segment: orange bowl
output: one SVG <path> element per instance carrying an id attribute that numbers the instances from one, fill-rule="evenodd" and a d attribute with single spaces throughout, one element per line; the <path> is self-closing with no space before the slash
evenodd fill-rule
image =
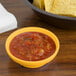
<path id="1" fill-rule="evenodd" d="M 54 34 L 50 31 L 49 31 L 46 29 L 38 27 L 25 27 L 27 28 L 23 28 L 18 30 L 14 32 L 7 38 L 5 46 L 6 50 L 7 53 L 12 60 L 21 65 L 25 67 L 32 68 L 37 68 L 42 66 L 48 63 L 54 59 L 57 54 L 59 50 L 60 45 L 59 42 L 59 41 L 55 34 Z M 14 37 L 22 33 L 24 33 L 25 32 L 39 32 L 44 34 L 47 35 L 52 38 L 55 43 L 56 47 L 56 49 L 54 53 L 52 53 L 54 54 L 49 57 L 45 59 L 37 61 L 30 61 L 22 60 L 18 58 L 13 55 L 12 54 L 10 51 L 9 47 L 10 43 Z"/>

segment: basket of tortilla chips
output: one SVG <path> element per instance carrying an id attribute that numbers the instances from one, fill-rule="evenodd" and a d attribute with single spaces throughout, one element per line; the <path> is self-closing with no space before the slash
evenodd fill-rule
<path id="1" fill-rule="evenodd" d="M 61 28 L 68 29 L 76 29 L 76 0 L 26 0 L 26 4 L 35 11 L 35 13 L 39 16 L 37 17 L 41 17 L 39 18 L 46 22 L 50 23 L 50 25 L 48 23 L 47 25 L 51 26 L 51 25 L 54 26 Z"/>

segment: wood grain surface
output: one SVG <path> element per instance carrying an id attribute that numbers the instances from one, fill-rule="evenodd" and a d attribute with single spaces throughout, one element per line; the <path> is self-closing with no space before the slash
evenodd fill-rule
<path id="1" fill-rule="evenodd" d="M 74 30 L 65 30 L 56 28 L 52 26 L 47 23 L 41 21 L 31 9 L 25 5 L 24 0 L 0 0 L 0 1 L 5 7 L 5 8 L 16 16 L 18 21 L 18 27 L 19 25 L 18 29 L 23 27 L 32 26 L 38 26 L 43 27 L 55 33 L 58 37 L 60 41 L 60 49 L 58 54 L 54 60 L 48 64 L 40 68 L 36 69 L 31 69 L 25 68 L 12 61 L 8 56 L 5 49 L 5 43 L 7 38 L 14 30 L 6 33 L 0 34 L 0 76 L 76 76 L 76 30 L 72 31 Z"/>

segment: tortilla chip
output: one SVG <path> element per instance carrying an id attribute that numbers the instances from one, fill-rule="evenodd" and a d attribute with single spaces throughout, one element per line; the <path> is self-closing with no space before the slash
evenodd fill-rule
<path id="1" fill-rule="evenodd" d="M 51 12 L 55 14 L 57 14 L 67 16 L 76 16 L 76 0 L 55 0 L 52 8 L 50 11 Z"/>
<path id="2" fill-rule="evenodd" d="M 44 0 L 45 7 L 45 11 L 50 12 L 53 6 L 53 4 L 55 0 Z"/>
<path id="3" fill-rule="evenodd" d="M 45 11 L 55 14 L 66 16 L 76 17 L 76 0 L 33 0 L 33 4 L 37 7 L 44 10 L 45 8 Z"/>
<path id="4" fill-rule="evenodd" d="M 41 9 L 44 9 L 45 8 L 44 4 L 44 0 L 33 0 L 33 4 L 37 7 Z"/>

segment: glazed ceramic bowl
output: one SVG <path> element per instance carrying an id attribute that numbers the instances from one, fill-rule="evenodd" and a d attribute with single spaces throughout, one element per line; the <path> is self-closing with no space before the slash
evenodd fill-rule
<path id="1" fill-rule="evenodd" d="M 50 25 L 48 26 L 55 26 L 60 28 L 67 29 L 67 30 L 70 29 L 74 30 L 75 29 L 76 31 L 76 18 L 74 17 L 60 16 L 55 14 L 49 13 L 36 7 L 32 4 L 33 0 L 25 0 L 25 4 L 33 10 L 36 14 L 37 16 L 38 14 L 38 18 L 39 16 L 41 20 L 49 23 Z"/>
<path id="2" fill-rule="evenodd" d="M 43 28 L 37 27 L 25 27 L 27 28 L 23 28 L 18 30 L 14 32 L 7 38 L 5 48 L 6 46 L 6 51 L 10 58 L 17 63 L 25 67 L 32 68 L 37 68 L 42 66 L 48 63 L 54 59 L 57 54 L 59 50 L 60 44 L 59 46 L 59 41 L 56 35 L 52 33 L 52 32 L 47 30 Z M 54 54 L 49 57 L 45 59 L 37 61 L 30 61 L 22 60 L 18 58 L 11 54 L 13 53 L 10 52 L 9 45 L 10 47 L 10 43 L 14 37 L 22 33 L 24 33 L 25 32 L 39 32 L 44 34 L 47 35 L 52 38 L 55 43 L 56 47 L 56 49 L 54 53 L 52 53 Z"/>

